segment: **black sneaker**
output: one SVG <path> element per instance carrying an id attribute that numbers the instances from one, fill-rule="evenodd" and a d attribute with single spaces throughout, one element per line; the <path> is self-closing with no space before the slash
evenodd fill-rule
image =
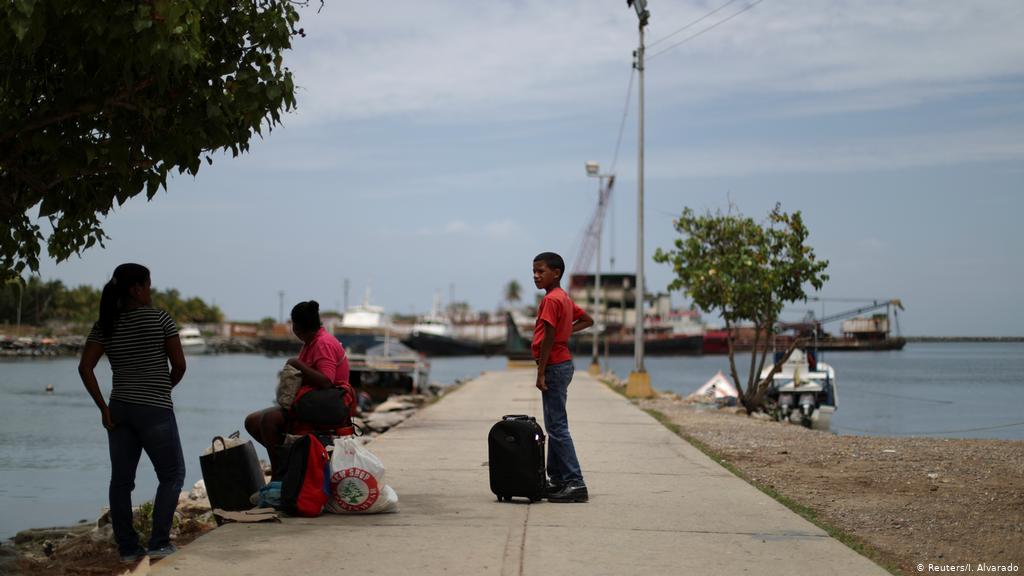
<path id="1" fill-rule="evenodd" d="M 586 485 L 581 482 L 571 482 L 561 487 L 558 491 L 549 493 L 547 496 L 548 502 L 569 503 L 583 503 L 588 501 L 589 497 Z"/>
<path id="2" fill-rule="evenodd" d="M 176 552 L 177 550 L 176 546 L 172 542 L 167 545 L 159 548 L 149 550 L 148 554 L 151 559 L 161 559 L 166 557 Z"/>
<path id="3" fill-rule="evenodd" d="M 119 554 L 121 564 L 130 564 L 139 561 L 147 555 L 147 550 L 140 546 L 134 551 L 129 553 L 123 554 Z"/>
<path id="4" fill-rule="evenodd" d="M 562 490 L 564 486 L 563 484 L 559 484 L 549 481 L 547 481 L 545 485 L 544 492 L 544 498 L 550 495 L 558 492 Z"/>

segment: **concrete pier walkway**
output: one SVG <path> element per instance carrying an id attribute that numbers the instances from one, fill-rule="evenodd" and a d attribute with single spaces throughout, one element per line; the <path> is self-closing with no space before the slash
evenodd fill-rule
<path id="1" fill-rule="evenodd" d="M 328 515 L 314 519 L 287 518 L 282 524 L 233 524 L 222 526 L 153 566 L 157 574 L 220 575 L 287 574 L 432 575 L 601 575 L 750 574 L 759 576 L 812 574 L 883 575 L 888 573 L 724 469 L 627 401 L 585 373 L 578 372 L 569 391 L 569 420 L 592 500 L 588 504 L 498 503 L 489 490 L 486 434 L 493 423 L 504 414 L 542 415 L 532 369 L 483 374 L 368 445 L 387 467 L 387 481 L 399 493 L 400 513 L 365 517 Z"/>

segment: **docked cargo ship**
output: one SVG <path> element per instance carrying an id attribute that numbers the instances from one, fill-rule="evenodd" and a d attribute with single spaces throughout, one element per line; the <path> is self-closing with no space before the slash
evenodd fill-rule
<path id="1" fill-rule="evenodd" d="M 761 334 L 760 342 L 774 341 L 776 347 L 785 348 L 797 337 L 813 343 L 819 351 L 874 351 L 903 350 L 907 340 L 899 334 L 898 311 L 904 309 L 900 299 L 874 301 L 870 304 L 849 310 L 816 318 L 811 313 L 801 322 L 780 322 L 777 326 L 780 333 L 768 336 Z M 704 333 L 703 350 L 705 354 L 728 354 L 728 332 L 724 330 L 710 330 Z M 733 329 L 733 346 L 736 351 L 750 351 L 753 347 L 756 335 L 753 327 L 738 327 Z M 840 333 L 836 336 L 824 330 L 823 325 L 841 320 Z M 885 312 L 873 313 L 884 308 Z M 870 316 L 861 315 L 872 311 Z"/>
<path id="2" fill-rule="evenodd" d="M 700 315 L 694 310 L 670 310 L 665 314 L 650 315 L 645 318 L 644 329 L 644 353 L 648 355 L 700 355 L 703 351 L 704 327 L 700 322 Z M 633 326 L 613 326 L 609 325 L 599 340 L 599 353 L 604 354 L 606 349 L 609 355 L 634 355 L 635 335 Z M 584 332 L 574 335 L 570 342 L 570 348 L 575 355 L 586 355 L 593 351 L 593 333 Z"/>

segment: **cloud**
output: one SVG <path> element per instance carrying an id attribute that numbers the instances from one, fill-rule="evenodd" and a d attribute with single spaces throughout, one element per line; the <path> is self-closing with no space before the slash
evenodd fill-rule
<path id="1" fill-rule="evenodd" d="M 887 248 L 886 242 L 874 236 L 870 237 L 863 237 L 857 242 L 860 248 L 867 252 L 877 253 Z"/>
<path id="2" fill-rule="evenodd" d="M 437 227 L 422 227 L 416 230 L 417 236 L 436 237 L 452 236 L 473 237 L 491 239 L 501 239 L 512 238 L 525 233 L 523 227 L 517 222 L 511 219 L 503 219 L 472 225 L 462 220 L 456 219 Z"/>
<path id="3" fill-rule="evenodd" d="M 396 115 L 414 122 L 473 120 L 482 116 L 505 115 L 511 118 L 536 118 L 620 107 L 636 37 L 635 16 L 622 4 L 575 0 L 554 3 L 535 0 L 482 2 L 398 0 L 384 3 L 328 4 L 320 14 L 306 8 L 302 22 L 308 38 L 298 40 L 289 61 L 299 85 L 299 122 L 317 122 Z M 652 59 L 648 66 L 649 98 L 667 103 L 710 102 L 733 96 L 770 93 L 800 96 L 794 106 L 779 113 L 825 113 L 897 107 L 982 89 L 990 82 L 1024 74 L 1024 35 L 1019 34 L 1024 12 L 1019 0 L 993 0 L 981 3 L 952 0 L 867 0 L 810 4 L 796 0 L 770 0 L 693 41 Z M 654 41 L 713 9 L 719 2 L 654 5 L 649 38 Z M 689 31 L 651 48 L 650 55 L 687 35 Z M 728 9 L 695 27 L 694 31 L 731 13 Z"/>
<path id="4" fill-rule="evenodd" d="M 998 128 L 952 131 L 893 136 L 880 136 L 829 142 L 815 142 L 779 143 L 766 139 L 756 142 L 730 144 L 715 148 L 706 146 L 662 148 L 649 153 L 650 175 L 655 178 L 732 177 L 756 174 L 807 173 L 844 173 L 862 171 L 882 171 L 924 167 L 1011 161 L 1024 161 L 1024 143 L 1019 136 L 1024 130 L 1024 126 L 1007 125 Z"/>
<path id="5" fill-rule="evenodd" d="M 451 1 L 426 3 L 408 0 L 386 3 L 369 3 L 328 6 L 319 16 L 306 9 L 303 20 L 307 35 L 290 59 L 300 88 L 300 114 L 313 118 L 361 118 L 392 114 L 409 115 L 411 121 L 423 121 L 422 112 L 441 113 L 457 116 L 483 109 L 490 113 L 503 107 L 528 109 L 585 95 L 586 80 L 599 77 L 594 65 L 616 60 L 623 62 L 628 51 L 631 28 L 612 25 L 603 13 L 581 3 L 505 2 L 468 3 Z"/>

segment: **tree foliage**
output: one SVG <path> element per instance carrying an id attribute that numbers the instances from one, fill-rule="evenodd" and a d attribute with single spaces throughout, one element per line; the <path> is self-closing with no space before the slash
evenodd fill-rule
<path id="1" fill-rule="evenodd" d="M 299 30 L 296 6 L 292 0 L 114 0 L 10 0 L 0 5 L 0 214 L 5 225 L 0 233 L 0 276 L 10 278 L 27 269 L 36 271 L 46 225 L 48 253 L 60 262 L 106 239 L 100 220 L 116 206 L 141 193 L 151 200 L 173 171 L 196 175 L 204 158 L 211 163 L 214 151 L 229 151 L 235 156 L 248 150 L 251 137 L 280 123 L 280 113 L 295 107 L 293 78 L 281 57 Z"/>
<path id="2" fill-rule="evenodd" d="M 23 282 L 19 279 L 9 281 L 0 288 L 0 322 L 14 324 L 18 318 L 19 298 L 22 324 L 41 327 L 52 323 L 79 325 L 90 325 L 98 319 L 101 290 L 85 284 L 69 289 L 59 280 L 44 281 L 35 275 Z M 223 313 L 217 306 L 208 304 L 198 297 L 183 297 L 177 289 L 162 290 L 153 289 L 151 293 L 153 305 L 166 311 L 179 323 L 202 323 L 219 322 L 223 320 Z M 19 295 L 19 281 L 21 286 Z"/>
<path id="3" fill-rule="evenodd" d="M 509 281 L 505 287 L 504 294 L 504 298 L 509 304 L 521 301 L 522 288 L 520 283 L 514 279 Z"/>
<path id="4" fill-rule="evenodd" d="M 729 358 L 731 375 L 740 393 L 740 401 L 749 412 L 762 407 L 767 388 L 780 363 L 763 380 L 760 375 L 771 347 L 769 337 L 785 304 L 808 298 L 805 290 L 808 285 L 818 291 L 827 279 L 828 260 L 818 260 L 811 246 L 804 244 L 809 234 L 799 211 L 787 215 L 777 203 L 764 224 L 738 214 L 707 213 L 699 216 L 687 207 L 673 225 L 682 237 L 675 240 L 674 249 L 666 251 L 658 248 L 654 261 L 671 265 L 676 276 L 667 288 L 682 291 L 704 312 L 720 314 L 725 322 L 729 340 Z M 734 351 L 734 328 L 741 322 L 753 323 L 755 331 L 755 341 L 745 391 L 737 372 Z"/>

